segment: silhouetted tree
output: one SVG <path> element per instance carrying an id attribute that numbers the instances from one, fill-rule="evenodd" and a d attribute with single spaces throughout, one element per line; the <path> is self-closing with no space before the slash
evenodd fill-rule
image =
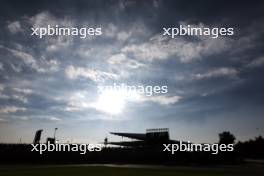
<path id="1" fill-rule="evenodd" d="M 258 159 L 263 159 L 264 157 L 264 149 L 263 151 L 264 145 L 264 138 L 261 136 L 259 136 L 254 139 L 251 139 L 247 141 L 242 142 L 238 142 L 236 145 L 236 148 L 240 155 L 241 156 L 245 158 Z"/>
<path id="2" fill-rule="evenodd" d="M 234 144 L 236 138 L 235 137 L 235 136 L 228 131 L 223 131 L 225 132 L 219 133 L 219 143 L 222 144 Z"/>

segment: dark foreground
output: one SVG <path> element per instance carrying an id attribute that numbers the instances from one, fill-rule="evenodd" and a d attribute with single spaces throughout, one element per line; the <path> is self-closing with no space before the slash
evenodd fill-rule
<path id="1" fill-rule="evenodd" d="M 192 176 L 196 175 L 207 176 L 247 176 L 260 176 L 264 175 L 264 171 L 263 166 L 251 166 L 247 165 L 227 167 L 212 167 L 208 168 L 194 167 L 173 167 L 153 166 L 147 167 L 141 166 L 137 167 L 131 166 L 119 166 L 115 165 L 110 167 L 108 166 L 98 166 L 76 165 L 48 165 L 38 165 L 34 166 L 30 165 L 23 166 L 19 165 L 20 166 L 0 166 L 0 176 L 36 176 L 34 175 L 42 176 L 84 176 L 88 175 L 95 176 L 115 176 L 119 175 L 130 176 L 176 176 Z"/>

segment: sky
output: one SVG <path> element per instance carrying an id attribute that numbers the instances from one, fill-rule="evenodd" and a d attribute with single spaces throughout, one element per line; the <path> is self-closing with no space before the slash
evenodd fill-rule
<path id="1" fill-rule="evenodd" d="M 55 1 L 24 1 L 2 0 L 0 8 L 0 142 L 9 143 L 23 142 L 28 143 L 32 142 L 36 130 L 43 129 L 42 143 L 48 137 L 53 135 L 54 128 L 58 128 L 57 137 L 60 142 L 102 142 L 106 136 L 110 140 L 122 140 L 109 134 L 109 132 L 140 132 L 144 133 L 147 128 L 169 128 L 171 139 L 198 142 L 218 142 L 218 132 L 229 131 L 235 135 L 237 139 L 242 141 L 264 134 L 264 92 L 264 55 L 263 51 L 264 43 L 264 3 L 260 1 L 229 1 L 221 0 L 211 1 L 203 0 L 199 1 L 193 0 L 145 0 L 141 1 L 129 0 L 111 0 L 85 1 L 77 0 Z M 162 95 L 145 96 L 138 99 L 119 99 L 117 95 L 105 97 L 98 91 L 98 86 L 110 85 L 114 83 L 132 85 L 168 86 L 168 94 Z M 192 26 L 217 27 L 234 27 L 234 36 L 221 36 L 215 39 L 208 36 L 178 36 L 174 39 L 162 36 L 164 27 L 176 27 L 182 24 L 188 24 Z M 102 27 L 102 36 L 90 36 L 84 39 L 74 36 L 46 36 L 42 39 L 31 35 L 31 27 L 44 27 L 56 25 L 70 27 Z M 116 105 L 118 113 L 113 111 Z"/>

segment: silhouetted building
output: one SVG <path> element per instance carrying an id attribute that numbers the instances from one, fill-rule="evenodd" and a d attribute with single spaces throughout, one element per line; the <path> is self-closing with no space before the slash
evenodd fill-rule
<path id="1" fill-rule="evenodd" d="M 170 140 L 169 135 L 169 129 L 167 128 L 159 128 L 155 129 L 148 129 L 147 128 L 146 133 L 126 133 L 112 132 L 109 134 L 118 135 L 116 136 L 126 137 L 131 139 L 135 139 L 132 141 L 112 142 L 108 142 L 108 144 L 115 145 L 130 147 L 145 147 L 152 146 L 150 147 L 159 146 L 165 143 L 178 143 L 179 141 L 174 140 Z"/>
<path id="2" fill-rule="evenodd" d="M 55 138 L 49 138 L 51 137 L 47 138 L 46 143 L 55 144 L 56 142 Z"/>
<path id="3" fill-rule="evenodd" d="M 56 142 L 56 132 L 58 129 L 59 128 L 55 128 L 54 131 L 54 137 L 52 138 L 53 137 L 48 137 L 46 141 L 46 143 L 55 144 Z"/>

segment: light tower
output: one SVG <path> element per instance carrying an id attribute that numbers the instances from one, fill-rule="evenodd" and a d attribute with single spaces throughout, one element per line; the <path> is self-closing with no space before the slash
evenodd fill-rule
<path id="1" fill-rule="evenodd" d="M 56 138 L 56 132 L 58 129 L 59 128 L 55 128 L 54 133 L 54 141 Z"/>

